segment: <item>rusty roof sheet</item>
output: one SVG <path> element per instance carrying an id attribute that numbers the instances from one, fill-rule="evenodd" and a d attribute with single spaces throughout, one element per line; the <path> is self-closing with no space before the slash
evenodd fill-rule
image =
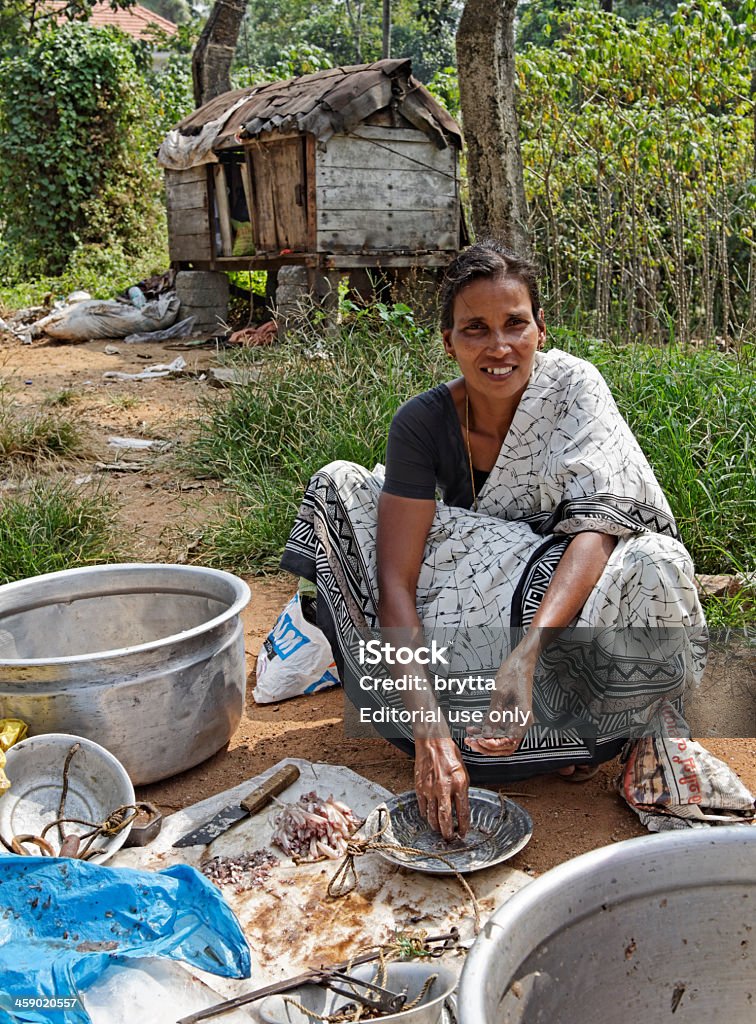
<path id="1" fill-rule="evenodd" d="M 196 136 L 210 121 L 219 121 L 219 126 L 213 149 L 220 150 L 239 146 L 239 139 L 252 139 L 270 131 L 296 131 L 310 133 L 323 142 L 333 135 L 353 129 L 372 114 L 393 104 L 403 116 L 432 139 L 440 149 L 451 143 L 461 148 L 462 140 L 460 129 L 452 117 L 411 74 L 410 58 L 380 60 L 371 64 L 334 68 L 282 81 L 277 81 L 225 93 L 209 101 L 177 125 L 181 135 Z M 247 98 L 224 119 L 224 114 L 238 101 Z"/>

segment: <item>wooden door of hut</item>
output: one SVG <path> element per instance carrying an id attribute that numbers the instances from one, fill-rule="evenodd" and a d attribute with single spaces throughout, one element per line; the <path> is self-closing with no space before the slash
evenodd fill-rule
<path id="1" fill-rule="evenodd" d="M 257 251 L 271 253 L 292 252 L 307 252 L 310 247 L 307 194 L 307 148 L 305 139 L 298 135 L 279 139 L 263 144 L 253 141 L 247 148 L 251 171 L 253 208 L 251 212 Z"/>

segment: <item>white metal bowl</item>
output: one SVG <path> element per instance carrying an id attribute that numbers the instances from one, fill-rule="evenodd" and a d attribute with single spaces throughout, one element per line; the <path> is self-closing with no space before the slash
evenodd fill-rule
<path id="1" fill-rule="evenodd" d="M 98 824 L 106 820 L 116 808 L 134 803 L 134 788 L 124 767 L 109 751 L 89 739 L 65 734 L 47 734 L 28 738 L 12 747 L 7 753 L 6 774 L 12 786 L 0 799 L 0 833 L 8 843 L 12 837 L 25 834 L 40 836 L 44 827 L 58 818 L 66 757 L 74 744 L 79 743 L 80 747 L 70 759 L 64 817 Z M 112 837 L 98 837 L 92 845 L 99 852 L 90 859 L 98 864 L 108 860 L 125 842 L 131 826 L 127 826 Z M 66 833 L 81 835 L 90 830 L 79 824 L 64 825 Z M 47 837 L 55 850 L 60 844 L 58 829 L 50 829 Z M 33 846 L 26 845 L 36 854 L 41 852 Z"/>

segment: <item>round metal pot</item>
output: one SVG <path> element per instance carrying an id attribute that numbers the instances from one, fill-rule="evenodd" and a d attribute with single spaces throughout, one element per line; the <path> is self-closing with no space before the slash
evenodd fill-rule
<path id="1" fill-rule="evenodd" d="M 642 1021 L 646 1024 L 710 1024 L 714 1021 L 752 1024 L 756 1008 L 756 829 L 745 825 L 667 833 L 626 841 L 568 861 L 523 888 L 496 911 L 470 949 L 462 974 L 458 998 L 459 1024 L 554 1024 L 606 1024 L 619 1021 Z"/>
<path id="2" fill-rule="evenodd" d="M 228 573 L 203 567 L 159 564 L 126 564 L 88 567 L 39 576 L 0 587 L 0 717 L 19 717 L 28 723 L 30 734 L 58 732 L 80 735 L 95 740 L 120 759 L 135 785 L 156 781 L 191 767 L 215 753 L 234 733 L 243 711 L 246 681 L 243 628 L 239 614 L 251 598 L 248 584 Z"/>

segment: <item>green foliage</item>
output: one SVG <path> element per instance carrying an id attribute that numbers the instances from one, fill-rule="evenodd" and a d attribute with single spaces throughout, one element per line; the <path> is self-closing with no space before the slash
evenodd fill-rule
<path id="1" fill-rule="evenodd" d="M 23 52 L 0 60 L 0 128 L 4 142 L 0 155 L 0 221 L 3 225 L 2 265 L 19 273 L 59 273 L 78 244 L 122 245 L 127 255 L 136 255 L 155 240 L 161 221 L 157 167 L 148 158 L 150 138 L 143 114 L 149 103 L 128 40 L 122 34 L 74 23 L 46 32 Z"/>
<path id="2" fill-rule="evenodd" d="M 20 497 L 4 498 L 2 515 L 0 519 L 0 585 L 42 574 L 79 566 L 118 561 L 119 557 L 113 524 L 114 512 L 112 501 L 102 493 L 82 493 L 82 489 L 67 483 L 52 484 L 36 483 L 28 493 Z"/>
<path id="3" fill-rule="evenodd" d="M 197 557 L 241 572 L 275 568 L 304 488 L 312 473 L 334 459 L 349 459 L 368 466 L 384 461 L 386 436 L 393 413 L 403 401 L 449 376 L 441 346 L 427 329 L 416 326 L 408 307 L 379 305 L 358 311 L 346 304 L 347 318 L 340 335 L 323 348 L 321 337 L 311 330 L 287 344 L 252 356 L 260 376 L 255 383 L 234 389 L 229 400 L 211 400 L 191 454 L 193 469 L 222 478 L 238 495 L 227 514 L 207 531 Z M 707 349 L 658 348 L 590 343 L 564 330 L 555 332 L 554 343 L 594 362 L 605 376 L 666 493 L 698 572 L 740 572 L 756 565 L 756 480 L 751 468 L 756 437 L 756 354 L 738 359 Z"/>
<path id="4" fill-rule="evenodd" d="M 581 8 L 604 12 L 598 0 L 521 0 L 518 11 L 516 34 L 516 44 L 518 52 L 529 43 L 539 46 L 548 46 L 563 35 L 561 16 L 577 8 Z M 614 0 L 611 13 L 630 23 L 634 23 L 641 19 L 654 17 L 666 20 L 670 20 L 678 7 L 678 0 L 653 0 L 653 2 L 636 2 L 636 0 Z"/>
<path id="5" fill-rule="evenodd" d="M 427 84 L 427 88 L 431 93 L 454 118 L 460 120 L 461 110 L 459 86 L 456 68 L 452 66 L 447 66 L 436 71 Z"/>
<path id="6" fill-rule="evenodd" d="M 79 400 L 80 396 L 78 392 L 70 388 L 64 388 L 57 392 L 52 393 L 47 396 L 43 403 L 45 406 L 58 407 L 69 407 L 75 404 Z"/>
<path id="7" fill-rule="evenodd" d="M 119 242 L 108 246 L 94 243 L 80 244 L 70 256 L 62 274 L 55 276 L 43 275 L 25 278 L 20 270 L 8 272 L 8 263 L 5 268 L 8 280 L 16 282 L 0 287 L 0 306 L 10 310 L 24 307 L 41 305 L 46 296 L 51 295 L 56 298 L 63 298 L 77 289 L 87 290 L 94 298 L 111 298 L 141 279 L 163 271 L 168 263 L 167 242 L 163 235 L 158 235 L 152 247 L 135 256 L 128 254 Z"/>
<path id="8" fill-rule="evenodd" d="M 417 0 L 416 6 L 411 4 L 399 4 L 393 14 L 392 37 L 392 55 L 411 57 L 414 75 L 426 84 L 437 73 L 455 64 L 456 60 L 455 41 L 456 30 L 464 4 L 453 0 Z"/>
<path id="9" fill-rule="evenodd" d="M 332 66 L 329 54 L 322 48 L 311 44 L 305 45 L 285 47 L 272 70 L 275 78 L 286 79 L 325 70 Z"/>
<path id="10" fill-rule="evenodd" d="M 197 556 L 202 561 L 235 566 L 239 572 L 275 568 L 306 482 L 315 470 L 334 459 L 349 459 L 371 466 L 383 460 L 388 423 L 400 402 L 439 379 L 443 361 L 439 345 L 431 344 L 428 330 L 415 326 L 410 309 L 398 304 L 350 311 L 340 335 L 325 350 L 320 330 L 308 328 L 286 345 L 252 353 L 261 377 L 255 384 L 234 390 L 230 400 L 208 404 L 209 421 L 203 421 L 191 455 L 194 470 L 224 478 L 240 497 L 208 531 Z"/>
<path id="11" fill-rule="evenodd" d="M 382 50 L 382 9 L 380 4 L 367 4 L 362 0 L 337 0 L 335 4 L 325 5 L 314 0 L 287 0 L 285 5 L 276 0 L 260 0 L 249 6 L 237 49 L 236 80 L 245 83 L 283 77 L 281 65 L 300 66 L 300 54 L 305 67 L 313 52 L 323 55 L 321 66 L 363 63 L 380 59 Z M 392 55 L 412 57 L 414 73 L 423 81 L 430 79 L 434 72 L 454 62 L 454 36 L 462 5 L 458 0 L 392 0 Z"/>
<path id="12" fill-rule="evenodd" d="M 671 332 L 681 342 L 696 334 L 732 336 L 756 328 L 756 312 L 748 282 L 756 272 L 753 226 L 756 221 L 756 190 L 753 184 L 753 133 L 754 97 L 751 91 L 751 66 L 756 19 L 752 4 L 736 24 L 720 3 L 703 0 L 680 5 L 670 23 L 643 19 L 634 26 L 596 9 L 574 8 L 555 19 L 562 37 L 546 48 L 528 47 L 518 59 L 520 128 L 532 234 L 545 266 L 553 305 L 558 317 L 569 307 L 594 308 L 593 331 L 602 336 L 615 332 L 661 339 Z"/>
<path id="13" fill-rule="evenodd" d="M 143 0 L 141 5 L 178 25 L 188 23 L 192 17 L 192 9 L 187 0 Z"/>
<path id="14" fill-rule="evenodd" d="M 747 641 L 753 644 L 753 625 L 756 620 L 756 584 L 751 580 L 746 582 L 741 590 L 733 596 L 720 598 L 709 596 L 702 596 L 702 603 L 710 633 L 710 643 L 717 644 L 723 641 L 727 643 L 730 638 L 728 634 L 728 630 L 746 628 L 743 639 L 751 638 Z"/>
<path id="15" fill-rule="evenodd" d="M 233 271 L 228 273 L 230 283 L 245 291 L 261 296 L 265 296 L 267 287 L 267 271 Z"/>
<path id="16" fill-rule="evenodd" d="M 195 109 L 191 60 L 191 54 L 177 49 L 172 49 L 166 61 L 156 69 L 151 64 L 144 70 L 144 79 L 152 98 L 152 103 L 147 107 L 145 112 L 150 118 L 149 130 L 152 143 L 155 148 L 159 146 L 167 132 Z"/>
<path id="17" fill-rule="evenodd" d="M 259 0 L 248 7 L 237 50 L 237 72 L 247 68 L 258 73 L 263 72 L 262 79 L 278 64 L 284 50 L 312 49 L 327 52 L 334 62 L 356 63 L 354 44 L 346 6 L 342 1 L 328 6 L 312 0 L 287 0 L 285 5 L 276 0 Z"/>
<path id="18" fill-rule="evenodd" d="M 39 0 L 4 0 L 0 6 L 0 56 L 9 52 L 24 51 L 29 42 L 54 26 L 56 22 L 82 20 L 88 19 L 96 3 L 105 1 L 112 10 L 127 9 L 135 4 L 137 0 L 63 0 L 54 6 L 39 2 Z"/>

